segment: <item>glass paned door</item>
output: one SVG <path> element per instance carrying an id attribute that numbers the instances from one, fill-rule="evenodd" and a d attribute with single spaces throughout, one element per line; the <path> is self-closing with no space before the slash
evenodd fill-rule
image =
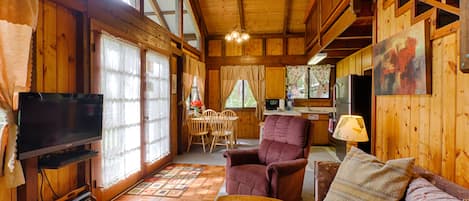
<path id="1" fill-rule="evenodd" d="M 169 154 L 170 150 L 170 132 L 169 128 L 170 122 L 170 99 L 169 58 L 160 54 L 154 52 L 148 51 L 146 55 L 147 62 L 146 69 L 146 79 L 145 102 L 145 136 L 146 138 L 145 143 L 146 151 L 145 162 L 153 162 Z"/>
<path id="2" fill-rule="evenodd" d="M 140 87 L 141 89 L 140 80 L 140 49 L 132 44 L 126 43 L 109 36 L 103 34 L 101 37 L 101 67 L 100 90 L 103 95 L 103 116 L 102 157 L 102 181 L 103 187 L 108 187 L 126 178 L 131 174 L 140 170 L 141 159 L 140 155 L 141 151 L 140 134 Z"/>

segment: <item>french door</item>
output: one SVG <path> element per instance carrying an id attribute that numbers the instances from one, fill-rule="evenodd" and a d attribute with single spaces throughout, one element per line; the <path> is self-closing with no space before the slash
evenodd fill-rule
<path id="1" fill-rule="evenodd" d="M 99 42 L 99 62 L 96 72 L 98 77 L 95 88 L 104 95 L 103 106 L 103 126 L 101 148 L 100 175 L 98 186 L 104 189 L 112 188 L 117 184 L 121 183 L 130 176 L 141 173 L 144 164 L 155 162 L 169 154 L 170 147 L 170 101 L 169 58 L 156 52 L 150 51 L 142 51 L 138 46 L 106 34 L 100 34 L 98 38 Z M 145 54 L 145 66 L 141 63 L 142 54 Z"/>

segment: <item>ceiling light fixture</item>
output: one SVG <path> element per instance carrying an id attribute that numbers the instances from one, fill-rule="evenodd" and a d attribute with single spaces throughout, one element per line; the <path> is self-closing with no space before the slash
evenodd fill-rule
<path id="1" fill-rule="evenodd" d="M 327 57 L 327 53 L 317 53 L 316 55 L 309 60 L 307 64 L 310 65 L 315 65 L 321 61 L 325 58 Z"/>
<path id="2" fill-rule="evenodd" d="M 249 34 L 245 32 L 242 30 L 233 30 L 233 31 L 225 35 L 225 40 L 230 41 L 237 41 L 235 42 L 240 43 L 249 39 L 250 38 Z"/>

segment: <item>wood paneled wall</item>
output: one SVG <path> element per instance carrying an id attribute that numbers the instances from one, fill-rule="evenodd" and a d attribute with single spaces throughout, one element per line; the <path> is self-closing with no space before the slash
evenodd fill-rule
<path id="1" fill-rule="evenodd" d="M 35 89 L 32 91 L 43 92 L 77 92 L 76 86 L 77 56 L 77 17 L 74 12 L 57 4 L 47 0 L 44 1 L 40 0 L 39 9 L 38 27 L 36 33 L 36 63 L 34 71 L 35 75 L 33 78 Z M 77 187 L 77 164 L 72 164 L 56 170 L 45 170 L 45 173 L 49 179 L 54 190 L 61 197 Z M 51 200 L 54 198 L 51 190 L 47 185 L 43 185 L 42 193 L 44 200 Z M 38 188 L 40 187 L 41 181 L 41 177 L 38 173 Z M 38 192 L 42 191 L 39 188 Z"/>
<path id="2" fill-rule="evenodd" d="M 433 92 L 428 95 L 410 95 L 376 96 L 376 141 L 375 150 L 378 158 L 384 160 L 403 157 L 416 157 L 416 164 L 468 188 L 469 186 L 469 137 L 466 133 L 469 129 L 469 107 L 467 107 L 469 99 L 469 74 L 464 74 L 459 70 L 459 49 L 460 41 L 459 32 L 454 32 L 440 38 L 432 40 L 432 82 Z M 411 11 L 409 10 L 396 17 L 394 6 L 384 8 L 382 0 L 377 2 L 377 40 L 381 41 L 411 26 Z"/>
<path id="3" fill-rule="evenodd" d="M 15 201 L 17 200 L 16 195 L 16 188 L 11 189 L 6 187 L 6 186 L 1 185 L 3 186 L 0 186 L 0 200 L 5 201 Z"/>
<path id="4" fill-rule="evenodd" d="M 340 61 L 336 64 L 336 76 L 337 78 L 345 76 L 351 74 L 363 75 L 363 72 L 368 69 L 372 68 L 372 53 L 373 49 L 371 45 L 367 47 L 362 49 L 347 57 Z"/>

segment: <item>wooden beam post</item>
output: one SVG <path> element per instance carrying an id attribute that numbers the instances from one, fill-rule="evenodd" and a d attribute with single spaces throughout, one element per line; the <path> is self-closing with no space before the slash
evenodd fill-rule
<path id="1" fill-rule="evenodd" d="M 286 0 L 285 3 L 284 12 L 283 29 L 283 35 L 286 35 L 288 31 L 288 24 L 291 14 L 291 7 L 292 1 Z"/>
<path id="2" fill-rule="evenodd" d="M 244 13 L 243 0 L 238 0 L 238 11 L 240 18 L 240 26 L 241 30 L 245 30 L 245 24 Z"/>

